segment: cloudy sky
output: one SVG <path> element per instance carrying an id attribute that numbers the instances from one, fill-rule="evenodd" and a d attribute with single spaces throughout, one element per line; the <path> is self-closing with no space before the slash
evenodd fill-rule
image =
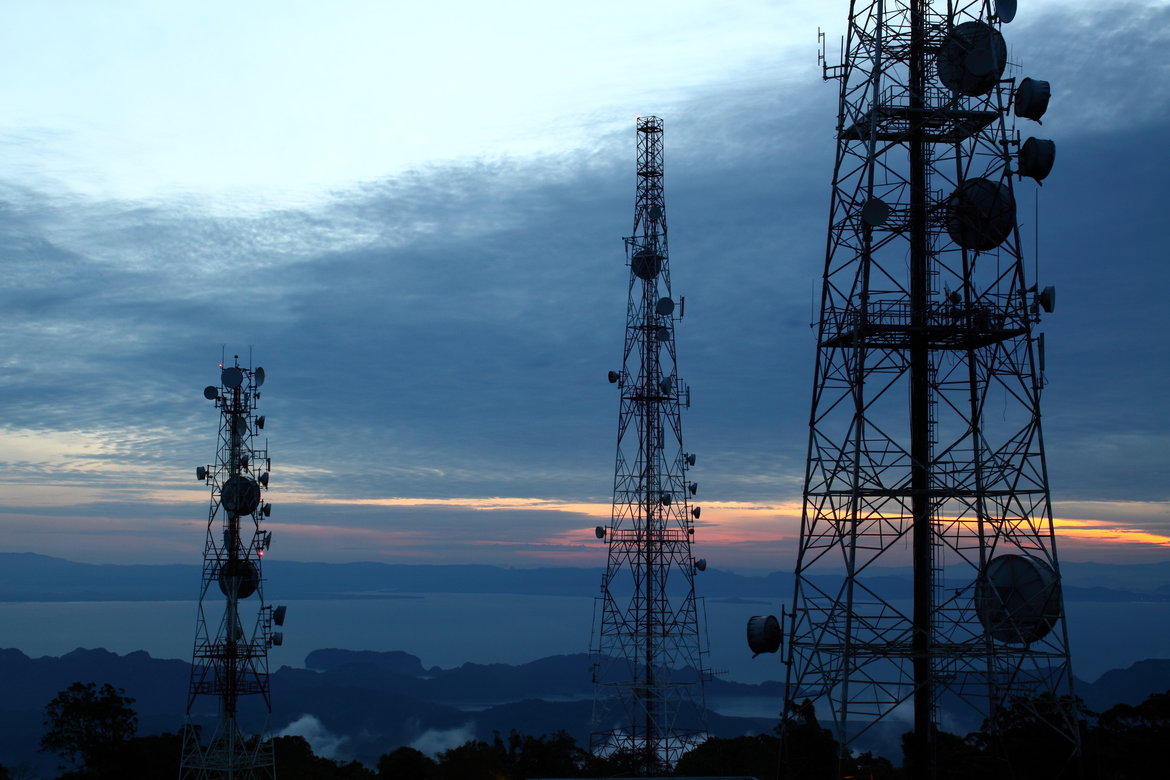
<path id="1" fill-rule="evenodd" d="M 627 275 L 622 244 L 633 219 L 635 116 L 654 113 L 664 119 L 673 288 L 688 299 L 678 336 L 681 373 L 694 392 L 683 426 L 704 513 L 696 548 L 713 566 L 746 570 L 792 566 L 813 366 L 812 293 L 823 259 L 837 94 L 816 65 L 818 26 L 834 41 L 845 29 L 846 3 L 601 1 L 575 7 L 535 0 L 398 2 L 84 2 L 0 3 L 0 252 L 0 551 L 36 552 L 93 562 L 198 562 L 209 495 L 193 468 L 214 459 L 217 413 L 200 391 L 217 380 L 221 354 L 265 367 L 275 555 L 293 560 L 605 565 L 591 528 L 610 513 L 618 397 L 604 375 L 620 363 Z M 1057 312 L 1046 317 L 1045 439 L 1064 559 L 1170 561 L 1168 278 L 1164 233 L 1170 123 L 1170 2 L 1068 3 L 1030 0 L 1004 30 L 1018 74 L 1050 80 L 1055 94 L 1043 127 L 1023 130 L 1057 141 L 1057 167 L 1041 189 L 1025 182 L 1017 192 L 1026 247 L 1039 246 L 1039 282 L 1058 288 Z"/>

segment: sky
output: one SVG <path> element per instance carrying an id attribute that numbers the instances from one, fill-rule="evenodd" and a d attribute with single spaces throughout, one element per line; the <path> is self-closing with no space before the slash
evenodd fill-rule
<path id="1" fill-rule="evenodd" d="M 214 459 L 218 413 L 202 395 L 223 356 L 266 368 L 260 411 L 268 417 L 274 555 L 289 560 L 604 566 L 605 551 L 591 530 L 610 516 L 618 400 L 605 372 L 620 365 L 628 279 L 622 242 L 633 220 L 635 116 L 663 117 L 673 290 L 688 300 L 677 332 L 680 372 L 694 394 L 682 425 L 703 514 L 694 549 L 714 567 L 745 571 L 790 569 L 796 547 L 813 365 L 813 292 L 823 261 L 837 96 L 817 66 L 819 28 L 833 53 L 847 21 L 845 2 L 596 2 L 577 7 L 541 2 L 205 2 L 0 2 L 0 208 L 0 549 L 107 563 L 200 561 L 209 494 L 193 469 Z M 1043 125 L 1020 129 L 1057 142 L 1056 168 L 1042 187 L 1019 185 L 1021 232 L 1041 285 L 1057 287 L 1057 310 L 1043 321 L 1047 350 L 1044 433 L 1062 559 L 1119 562 L 1170 561 L 1170 434 L 1165 225 L 1170 117 L 1170 2 L 1141 0 L 1091 4 L 1031 0 L 1005 28 L 1014 74 L 1050 80 L 1054 95 Z"/>

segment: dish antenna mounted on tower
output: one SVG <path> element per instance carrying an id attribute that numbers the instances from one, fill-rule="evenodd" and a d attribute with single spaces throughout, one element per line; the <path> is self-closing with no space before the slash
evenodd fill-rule
<path id="1" fill-rule="evenodd" d="M 697 492 L 697 483 L 688 483 L 687 468 L 695 464 L 695 455 L 683 451 L 680 410 L 689 403 L 689 389 L 678 379 L 674 323 L 676 308 L 671 292 L 663 186 L 663 122 L 655 116 L 637 118 L 637 189 L 633 236 L 625 239 L 629 276 L 628 308 L 622 368 L 607 375 L 621 393 L 614 491 L 610 526 L 597 526 L 596 537 L 607 541 L 608 561 L 597 606 L 592 646 L 595 697 L 591 749 L 596 756 L 621 751 L 635 758 L 640 776 L 664 774 L 681 754 L 706 738 L 703 686 L 709 675 L 705 663 L 707 640 L 701 599 L 695 597 L 694 578 L 707 565 L 692 556 L 691 541 L 700 509 L 689 505 L 689 497 Z M 682 300 L 676 310 L 682 317 Z"/>
<path id="2" fill-rule="evenodd" d="M 1052 166 L 1056 148 L 1051 141 L 1021 138 L 1011 114 L 1037 122 L 1048 105 L 1047 83 L 1009 77 L 1001 25 L 1015 17 L 1015 2 L 870 0 L 852 4 L 841 66 L 824 65 L 824 76 L 840 84 L 840 104 L 799 549 L 793 602 L 782 654 L 787 667 L 786 722 L 813 702 L 846 753 L 880 734 L 899 736 L 911 711 L 914 725 L 906 755 L 912 778 L 938 777 L 935 737 L 945 715 L 951 726 L 973 731 L 986 719 L 994 738 L 1007 716 L 1033 718 L 1064 738 L 1065 756 L 1051 756 L 1053 775 L 1075 764 L 1080 749 L 1071 698 L 1072 675 L 1040 421 L 1042 338 L 1035 330 L 1041 310 L 1051 311 L 1055 295 L 1027 278 L 1017 223 L 1014 176 L 1043 180 Z M 780 637 L 756 618 L 753 646 L 775 651 Z M 912 565 L 912 582 L 900 590 L 891 585 L 886 567 Z"/>
<path id="3" fill-rule="evenodd" d="M 257 442 L 266 418 L 254 414 L 265 379 L 264 369 L 240 367 L 237 356 L 233 365 L 220 364 L 220 384 L 205 387 L 204 398 L 214 401 L 221 414 L 216 464 L 196 467 L 196 478 L 209 484 L 212 490 L 207 527 L 203 570 L 179 775 L 185 780 L 268 780 L 275 777 L 269 729 L 270 708 L 268 650 L 282 643 L 285 606 L 269 607 L 264 600 L 261 560 L 271 543 L 271 533 L 260 528 L 272 507 L 263 499 L 268 488 L 270 465 L 266 444 Z M 217 720 L 205 744 L 195 723 L 194 707 L 201 696 L 217 702 Z M 241 726 L 241 715 L 256 719 L 259 733 L 246 737 Z M 255 697 L 259 704 L 242 713 L 242 697 Z"/>

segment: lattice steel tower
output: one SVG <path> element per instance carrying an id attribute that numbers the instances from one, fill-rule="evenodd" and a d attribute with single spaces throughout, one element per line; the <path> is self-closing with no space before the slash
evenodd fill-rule
<path id="1" fill-rule="evenodd" d="M 282 633 L 273 629 L 284 622 L 285 608 L 265 605 L 261 561 L 270 544 L 272 533 L 261 529 L 262 521 L 271 514 L 271 505 L 263 500 L 269 481 L 270 462 L 266 445 L 258 442 L 266 417 L 254 415 L 265 378 L 264 369 L 240 367 L 237 355 L 233 365 L 221 364 L 221 386 L 208 386 L 203 393 L 221 412 L 216 465 L 197 467 L 195 476 L 211 486 L 203 571 L 182 752 L 180 777 L 195 780 L 258 780 L 276 777 L 268 724 L 270 712 L 268 649 L 282 643 Z M 194 722 L 196 704 L 200 697 L 210 697 L 217 702 L 218 718 L 206 744 Z M 261 732 L 246 737 L 240 723 L 241 697 L 256 697 L 247 715 L 257 719 Z"/>
<path id="2" fill-rule="evenodd" d="M 694 575 L 706 568 L 705 560 L 693 558 L 691 541 L 700 508 L 688 505 L 698 486 L 688 481 L 687 470 L 696 458 L 683 450 L 680 410 L 689 404 L 690 390 L 678 377 L 674 320 L 682 318 L 684 301 L 672 298 L 663 189 L 663 122 L 657 117 L 637 118 L 637 189 L 632 237 L 624 239 L 629 268 L 628 307 L 622 369 L 608 374 L 621 392 L 612 514 L 609 527 L 598 526 L 596 536 L 607 540 L 608 564 L 596 605 L 592 647 L 595 688 L 592 751 L 603 756 L 618 750 L 632 754 L 643 776 L 665 772 L 683 752 L 705 738 L 703 683 L 706 679 L 706 631 L 701 599 L 695 598 Z"/>
<path id="3" fill-rule="evenodd" d="M 786 649 L 788 711 L 814 699 L 847 751 L 877 725 L 914 713 L 908 758 L 915 778 L 935 777 L 935 729 L 1002 715 L 1008 707 L 1043 708 L 1044 698 L 1071 695 L 1071 667 L 1040 421 L 1044 341 L 1035 330 L 1041 310 L 1052 311 L 1054 292 L 1029 280 L 1017 222 L 1014 176 L 1044 179 L 1055 159 L 1053 142 L 1031 138 L 1022 143 L 1011 114 L 1037 121 L 1048 107 L 1048 83 L 1008 75 L 1002 25 L 1014 16 L 1015 2 L 852 1 L 842 65 L 824 66 L 824 77 L 840 83 L 840 103 L 795 591 Z M 1077 733 L 1068 705 L 1058 703 L 1042 714 L 1066 740 L 1067 754 L 1053 757 L 1054 775 L 1078 754 Z M 883 566 L 913 566 L 912 587 L 893 587 Z"/>

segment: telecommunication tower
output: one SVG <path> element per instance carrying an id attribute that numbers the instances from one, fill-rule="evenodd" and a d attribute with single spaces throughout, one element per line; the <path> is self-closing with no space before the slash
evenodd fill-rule
<path id="1" fill-rule="evenodd" d="M 263 368 L 241 367 L 237 355 L 233 365 L 221 364 L 220 385 L 205 387 L 204 398 L 214 401 L 221 414 L 216 464 L 196 468 L 196 477 L 211 486 L 203 570 L 181 758 L 181 777 L 185 780 L 271 780 L 275 773 L 268 723 L 270 712 L 268 649 L 283 643 L 282 633 L 273 629 L 284 624 L 285 606 L 269 607 L 264 600 L 261 560 L 271 543 L 271 532 L 261 529 L 262 521 L 271 514 L 271 505 L 264 500 L 271 464 L 266 444 L 258 441 L 266 417 L 254 414 L 266 376 Z M 218 703 L 218 720 L 206 744 L 194 722 L 194 709 L 200 697 L 210 697 Z M 255 708 L 262 731 L 246 737 L 240 723 L 241 697 L 258 697 L 261 706 Z"/>
<path id="2" fill-rule="evenodd" d="M 1066 755 L 1052 757 L 1055 776 L 1079 755 L 1078 732 L 1070 706 L 1072 673 L 1040 419 L 1044 355 L 1039 313 L 1053 310 L 1054 293 L 1028 277 L 1017 220 L 1015 177 L 1044 180 L 1054 163 L 1053 141 L 1021 137 L 1012 115 L 1037 122 L 1048 108 L 1049 83 L 1007 75 L 1007 47 L 1000 28 L 1015 16 L 1015 0 L 865 0 L 852 3 L 840 65 L 823 64 L 824 77 L 840 84 L 839 112 L 798 560 L 786 648 L 788 712 L 813 700 L 847 752 L 871 729 L 912 714 L 913 732 L 907 756 L 915 778 L 936 777 L 935 734 L 945 723 L 995 721 L 1009 709 L 1025 708 L 1065 738 Z M 893 586 L 886 567 L 912 565 L 912 585 Z"/>
<path id="3" fill-rule="evenodd" d="M 620 751 L 634 758 L 643 776 L 661 773 L 706 736 L 703 687 L 707 678 L 705 619 L 694 586 L 695 573 L 705 569 L 706 561 L 692 557 L 692 536 L 701 508 L 690 506 L 689 497 L 697 494 L 697 484 L 688 481 L 687 470 L 696 463 L 696 456 L 683 450 L 680 408 L 689 407 L 690 391 L 678 376 L 674 323 L 682 317 L 685 300 L 674 301 L 671 290 L 663 184 L 663 121 L 653 116 L 637 118 L 637 184 L 633 236 L 624 239 L 629 272 L 628 305 L 622 368 L 607 375 L 621 393 L 612 513 L 609 527 L 597 526 L 596 537 L 607 542 L 608 562 L 596 603 L 592 647 L 595 696 L 591 750 L 598 756 Z"/>

